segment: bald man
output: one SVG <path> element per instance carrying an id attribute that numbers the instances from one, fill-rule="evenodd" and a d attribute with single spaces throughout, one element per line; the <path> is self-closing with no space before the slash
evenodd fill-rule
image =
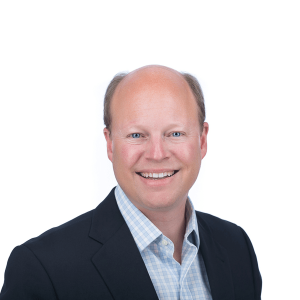
<path id="1" fill-rule="evenodd" d="M 5 275 L 5 281 L 0 296 L 0 300 L 28 299 L 59 300 L 72 299 L 119 299 L 172 299 L 241 300 L 260 299 L 262 282 L 252 244 L 243 229 L 234 224 L 195 210 L 188 194 L 198 175 L 202 161 L 207 151 L 207 137 L 209 126 L 205 121 L 205 111 L 203 95 L 197 79 L 190 75 L 162 66 L 146 66 L 130 73 L 116 75 L 107 88 L 104 104 L 105 137 L 107 144 L 107 154 L 112 164 L 118 185 L 97 208 L 16 247 L 9 258 Z"/>

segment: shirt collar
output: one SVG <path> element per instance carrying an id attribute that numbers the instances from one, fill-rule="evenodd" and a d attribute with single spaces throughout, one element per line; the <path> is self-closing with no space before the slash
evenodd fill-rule
<path id="1" fill-rule="evenodd" d="M 199 250 L 200 243 L 200 239 L 199 235 L 197 219 L 195 210 L 192 202 L 190 198 L 188 196 L 188 200 L 186 204 L 186 220 L 188 220 L 188 221 L 185 234 L 184 239 L 189 241 L 192 242 Z"/>
<path id="2" fill-rule="evenodd" d="M 128 226 L 140 252 L 141 252 L 147 247 L 155 240 L 161 236 L 162 236 L 162 232 L 137 208 L 133 205 L 119 185 L 115 188 L 115 195 L 118 206 L 124 219 Z M 192 203 L 189 197 L 186 206 L 186 219 L 189 220 L 187 225 L 185 234 L 184 239 L 189 241 L 195 244 L 195 245 L 199 250 L 200 242 L 197 220 L 195 211 Z"/>

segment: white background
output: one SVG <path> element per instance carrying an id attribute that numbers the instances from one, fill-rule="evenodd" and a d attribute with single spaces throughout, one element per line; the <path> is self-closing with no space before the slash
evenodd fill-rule
<path id="1" fill-rule="evenodd" d="M 50 228 L 65 222 L 97 206 L 116 183 L 110 162 L 106 155 L 102 109 L 104 92 L 111 78 L 120 71 L 129 71 L 148 64 L 160 64 L 193 74 L 198 78 L 203 88 L 210 127 L 208 138 L 208 153 L 203 162 L 199 177 L 190 193 L 196 209 L 227 219 L 243 227 L 253 242 L 263 280 L 263 299 L 299 299 L 299 209 L 297 205 L 300 199 L 299 186 L 300 75 L 299 14 L 298 1 L 64 1 L 0 1 L 0 135 L 0 287 L 3 282 L 5 266 L 10 253 L 14 247 Z"/>

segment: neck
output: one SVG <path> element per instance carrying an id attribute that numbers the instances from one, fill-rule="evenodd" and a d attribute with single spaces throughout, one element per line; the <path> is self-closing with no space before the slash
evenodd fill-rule
<path id="1" fill-rule="evenodd" d="M 185 210 L 186 202 L 183 202 L 180 206 L 170 211 L 142 211 L 147 218 L 162 232 L 164 236 L 168 237 L 174 244 L 174 256 L 173 254 L 174 259 L 181 263 L 181 257 L 183 241 L 186 228 Z"/>

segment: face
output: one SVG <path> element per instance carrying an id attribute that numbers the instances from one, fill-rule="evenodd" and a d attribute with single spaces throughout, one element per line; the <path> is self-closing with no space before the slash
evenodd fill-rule
<path id="1" fill-rule="evenodd" d="M 187 84 L 180 74 L 173 70 L 160 67 L 148 67 L 136 71 L 126 76 L 116 89 L 111 105 L 112 124 L 110 136 L 108 129 L 104 129 L 107 145 L 108 157 L 112 162 L 115 175 L 119 184 L 132 203 L 143 212 L 150 211 L 169 211 L 185 204 L 188 192 L 194 183 L 198 175 L 202 159 L 205 155 L 207 149 L 206 138 L 209 124 L 205 123 L 202 134 L 200 129 L 197 104 Z"/>

